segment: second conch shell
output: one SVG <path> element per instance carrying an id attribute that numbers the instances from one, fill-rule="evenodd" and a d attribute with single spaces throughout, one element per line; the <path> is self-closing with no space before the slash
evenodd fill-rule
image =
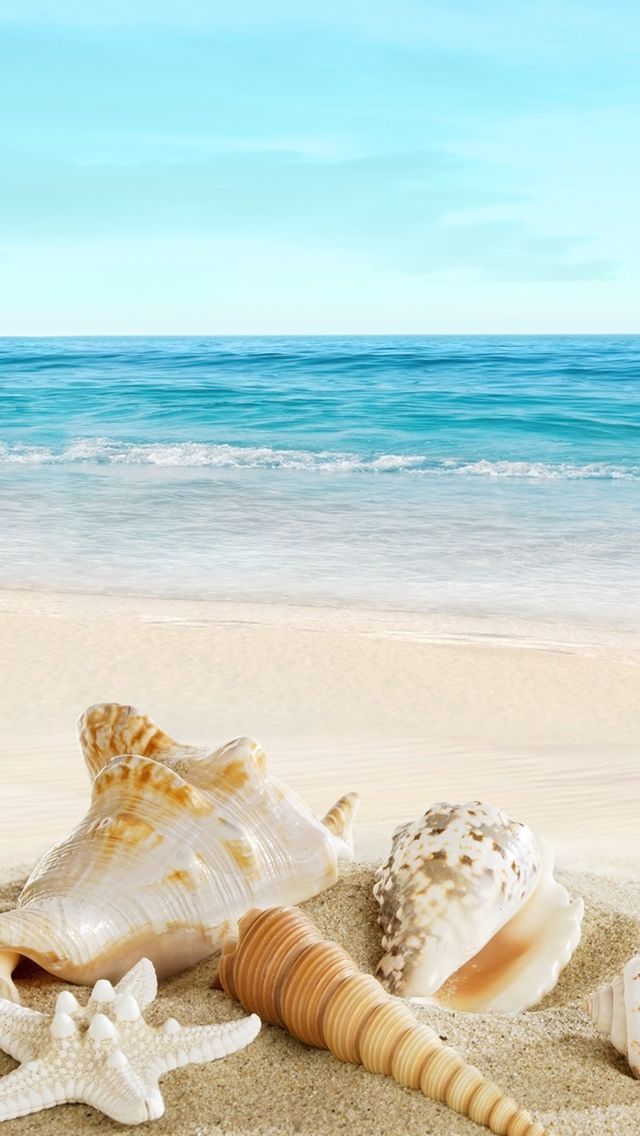
<path id="1" fill-rule="evenodd" d="M 525 825 L 511 820 L 495 806 L 473 801 L 463 806 L 437 803 L 420 818 L 394 831 L 391 853 L 376 874 L 374 894 L 379 904 L 384 954 L 378 966 L 378 977 L 389 991 L 407 997 L 435 999 L 453 1007 L 469 1011 L 515 1013 L 535 1004 L 554 986 L 580 940 L 583 900 L 570 900 L 566 889 L 553 878 L 553 856 L 550 848 Z"/>
<path id="2" fill-rule="evenodd" d="M 372 975 L 361 973 L 347 951 L 334 942 L 325 940 L 316 925 L 296 907 L 249 911 L 240 921 L 238 943 L 225 948 L 218 968 L 217 983 L 246 1009 L 270 1024 L 286 1028 L 295 1038 L 309 1045 L 327 1049 L 339 1060 L 363 1065 L 370 1072 L 390 1076 L 401 1085 L 421 1091 L 428 1098 L 442 1103 L 502 1136 L 545 1136 L 543 1127 L 448 1045 L 428 1025 L 417 1021 L 411 1009 L 399 999 L 387 993 Z"/>
<path id="3" fill-rule="evenodd" d="M 307 806 L 285 784 L 269 775 L 263 751 L 255 741 L 243 737 L 216 750 L 179 745 L 133 707 L 108 704 L 91 707 L 78 723 L 81 745 L 93 780 L 91 808 L 75 830 L 41 859 L 24 887 L 15 910 L 0 914 L 0 995 L 18 998 L 10 976 L 20 956 L 28 957 L 53 974 L 72 982 L 90 984 L 102 976 L 116 982 L 143 955 L 151 959 L 160 977 L 179 971 L 214 953 L 235 931 L 237 919 L 255 904 L 296 903 L 319 893 L 337 880 L 339 860 L 353 858 L 351 829 L 358 801 L 356 794 L 345 795 L 330 811 L 325 824 L 315 818 Z"/>
<path id="4" fill-rule="evenodd" d="M 616 1050 L 627 1058 L 631 1070 L 636 1077 L 640 1078 L 640 956 L 634 956 L 625 966 L 621 974 L 617 975 L 613 980 L 596 991 L 588 998 L 585 1008 L 600 1032 L 607 1036 Z"/>

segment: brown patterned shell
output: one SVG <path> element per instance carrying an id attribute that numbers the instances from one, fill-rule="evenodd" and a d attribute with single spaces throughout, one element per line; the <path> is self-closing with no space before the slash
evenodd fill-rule
<path id="1" fill-rule="evenodd" d="M 465 1011 L 517 1013 L 537 1003 L 554 985 L 579 942 L 583 907 L 582 899 L 571 900 L 565 888 L 554 879 L 552 850 L 525 825 L 512 819 L 494 805 L 473 800 L 464 805 L 441 802 L 432 805 L 422 816 L 396 829 L 388 859 L 377 869 L 373 892 L 380 908 L 383 954 L 376 973 L 390 994 L 439 1001 Z"/>
<path id="2" fill-rule="evenodd" d="M 80 743 L 92 781 L 91 801 L 85 816 L 67 837 L 50 849 L 34 868 L 13 910 L 0 913 L 0 994 L 17 999 L 19 995 L 10 975 L 23 955 L 65 980 L 89 984 L 103 977 L 115 982 L 141 957 L 149 957 L 162 978 L 217 952 L 234 929 L 237 918 L 256 905 L 297 903 L 326 889 L 337 881 L 339 860 L 353 857 L 351 829 L 359 801 L 354 793 L 340 798 L 323 823 L 286 784 L 270 774 L 262 748 L 251 738 L 239 738 L 217 749 L 180 744 L 132 706 L 101 704 L 89 708 L 79 722 Z"/>
<path id="3" fill-rule="evenodd" d="M 444 1044 L 431 1028 L 417 1020 L 405 1002 L 387 993 L 374 976 L 360 972 L 350 955 L 338 944 L 325 940 L 316 925 L 295 906 L 250 911 L 239 922 L 239 940 L 225 948 L 217 973 L 218 984 L 247 1010 L 258 1014 L 265 1022 L 285 1028 L 297 1039 L 309 1045 L 327 1049 L 339 1060 L 363 1065 L 368 1071 L 390 1076 L 401 1085 L 420 1090 L 427 1098 L 441 1102 L 501 1136 L 546 1136 L 543 1127 L 453 1049 Z"/>

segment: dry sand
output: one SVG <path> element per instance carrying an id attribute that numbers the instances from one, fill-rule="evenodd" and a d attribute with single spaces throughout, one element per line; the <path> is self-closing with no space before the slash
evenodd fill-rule
<path id="1" fill-rule="evenodd" d="M 491 619 L 419 616 L 409 612 L 356 611 L 18 592 L 0 592 L 1 865 L 30 864 L 54 840 L 63 836 L 85 811 L 89 787 L 75 741 L 75 718 L 90 702 L 111 700 L 135 703 L 181 740 L 217 744 L 241 733 L 256 735 L 264 745 L 271 767 L 321 813 L 342 791 L 357 788 L 363 799 L 358 838 L 362 857 L 382 852 L 394 823 L 413 817 L 436 800 L 486 799 L 545 834 L 560 851 L 561 879 L 587 902 L 584 941 L 553 995 L 541 1007 L 516 1019 L 421 1011 L 476 1064 L 546 1123 L 552 1136 L 639 1136 L 640 1086 L 582 1013 L 580 1000 L 640 949 L 640 876 L 633 870 L 640 851 L 640 650 L 637 636 L 624 628 Z M 181 1136 L 372 1134 L 453 1136 L 482 1131 L 471 1123 L 389 1082 L 302 1047 L 278 1031 L 267 1028 L 249 1050 L 211 1066 L 180 1069 L 163 1082 L 167 1111 L 155 1130 Z M 369 867 L 348 872 L 336 887 L 307 905 L 327 933 L 339 939 L 366 968 L 375 965 L 378 946 Z M 211 963 L 165 983 L 159 1011 L 196 1023 L 236 1014 L 226 996 L 210 990 Z M 2 1133 L 119 1131 L 116 1125 L 84 1106 L 71 1106 L 5 1124 Z M 24 1003 L 49 1008 L 59 986 L 29 966 L 21 980 Z M 18 893 L 16 868 L 0 899 L 8 907 Z M 14 1065 L 0 1054 L 0 1073 Z"/>
<path id="2" fill-rule="evenodd" d="M 569 626 L 509 620 L 419 616 L 410 612 L 361 611 L 25 592 L 0 592 L 0 790 L 3 805 L 2 858 L 5 864 L 33 860 L 85 812 L 88 787 L 75 736 L 75 721 L 85 706 L 101 700 L 136 704 L 180 740 L 216 745 L 244 733 L 260 739 L 272 769 L 302 795 L 316 812 L 323 812 L 344 790 L 357 789 L 361 796 L 360 853 L 365 857 L 382 849 L 394 824 L 412 817 L 437 800 L 488 799 L 534 827 L 572 858 L 630 857 L 640 852 L 640 635 L 597 625 Z"/>
<path id="3" fill-rule="evenodd" d="M 622 1058 L 598 1035 L 580 1006 L 585 995 L 614 974 L 640 945 L 640 880 L 619 875 L 564 872 L 560 878 L 571 891 L 586 897 L 583 942 L 553 993 L 539 1007 L 516 1018 L 471 1015 L 421 1008 L 415 1012 L 548 1127 L 549 1136 L 636 1136 L 640 1130 L 640 1084 L 630 1076 Z M 341 1064 L 325 1052 L 306 1048 L 280 1030 L 265 1026 L 257 1040 L 243 1052 L 206 1066 L 187 1066 L 168 1075 L 162 1083 L 166 1115 L 154 1124 L 154 1132 L 184 1136 L 332 1136 L 339 1133 L 362 1136 L 477 1136 L 484 1130 L 447 1109 L 362 1068 Z M 372 867 L 349 868 L 334 888 L 304 905 L 326 933 L 346 946 L 364 969 L 373 969 L 379 955 L 375 902 L 371 897 Z M 215 966 L 209 961 L 164 983 L 152 1015 L 159 1021 L 170 1015 L 193 1024 L 239 1016 L 239 1008 L 224 994 L 210 988 Z M 73 1104 L 3 1124 L 3 1136 L 64 1136 L 68 1133 L 133 1133 L 87 1107 Z M 61 986 L 29 964 L 23 967 L 19 981 L 24 1003 L 49 1012 Z M 19 881 L 0 890 L 0 906 L 12 906 L 20 886 Z M 0 1075 L 15 1065 L 0 1053 Z"/>

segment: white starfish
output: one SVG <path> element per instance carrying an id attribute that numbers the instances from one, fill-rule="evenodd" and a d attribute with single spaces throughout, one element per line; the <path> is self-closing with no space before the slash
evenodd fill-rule
<path id="1" fill-rule="evenodd" d="M 87 1006 L 83 1008 L 69 991 L 59 993 L 53 1015 L 43 1014 L 0 998 L 0 1048 L 22 1064 L 0 1080 L 0 1121 L 25 1115 L 66 1102 L 85 1102 L 122 1124 L 136 1124 L 161 1117 L 165 1107 L 157 1082 L 165 1072 L 185 1064 L 208 1062 L 242 1049 L 256 1037 L 261 1023 L 256 1015 L 222 1024 L 184 1027 L 171 1017 L 159 1028 L 148 1026 L 140 1012 L 157 997 L 157 978 L 151 961 L 142 958 L 114 988 L 106 979 L 96 982 Z"/>

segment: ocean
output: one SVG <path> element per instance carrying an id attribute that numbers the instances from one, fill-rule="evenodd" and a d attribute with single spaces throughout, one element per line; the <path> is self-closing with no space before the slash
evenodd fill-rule
<path id="1" fill-rule="evenodd" d="M 8 338 L 0 340 L 0 586 L 308 603 L 383 605 L 425 611 L 635 620 L 640 614 L 640 337 L 539 337 Z"/>

